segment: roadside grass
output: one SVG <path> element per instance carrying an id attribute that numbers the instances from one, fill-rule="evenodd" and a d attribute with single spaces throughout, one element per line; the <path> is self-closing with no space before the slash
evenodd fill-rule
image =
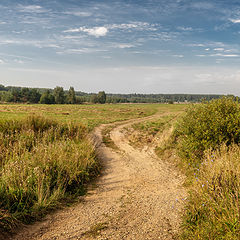
<path id="1" fill-rule="evenodd" d="M 204 160 L 197 172 L 194 176 L 194 180 L 190 188 L 190 192 L 189 201 L 185 209 L 184 220 L 182 227 L 182 234 L 181 239 L 202 239 L 219 240 L 217 239 L 235 240 L 240 239 L 240 147 L 237 145 L 233 145 L 229 147 L 222 145 L 220 149 L 213 151 L 209 150 L 205 154 Z"/>
<path id="2" fill-rule="evenodd" d="M 87 128 L 80 124 L 76 125 L 72 124 L 64 124 L 38 116 L 32 116 L 24 120 L 0 121 L 0 147 L 1 151 L 0 162 L 0 231 L 8 231 L 20 222 L 28 223 L 40 218 L 48 211 L 59 205 L 61 200 L 70 196 L 77 194 L 81 194 L 83 190 L 82 185 L 98 174 L 98 165 L 93 147 L 87 138 Z"/>
<path id="3" fill-rule="evenodd" d="M 159 116 L 159 118 L 151 120 L 148 120 L 141 122 L 133 124 L 129 127 L 127 127 L 124 129 L 131 145 L 135 147 L 141 148 L 143 145 L 150 144 L 155 144 L 155 142 L 158 146 L 161 141 L 162 143 L 162 138 L 175 122 L 179 115 L 181 115 L 184 110 L 186 107 L 186 105 L 181 104 L 177 105 L 165 105 L 165 107 L 164 108 L 160 108 L 158 112 Z M 162 116 L 160 115 L 163 114 Z"/>
<path id="4" fill-rule="evenodd" d="M 174 128 L 170 133 L 168 138 L 158 147 L 157 152 L 161 157 L 170 161 L 174 161 L 186 176 L 186 180 L 185 184 L 189 190 L 189 197 L 186 203 L 182 220 L 181 239 L 199 239 L 203 240 L 207 239 L 214 240 L 227 239 L 231 240 L 240 239 L 240 157 L 240 123 L 239 119 L 240 113 L 239 103 L 231 98 L 224 98 L 191 106 L 190 105 L 183 117 L 178 120 Z"/>
<path id="5" fill-rule="evenodd" d="M 113 130 L 116 126 L 116 124 L 114 125 L 110 125 L 105 127 L 102 131 L 103 142 L 107 147 L 111 148 L 116 151 L 119 150 L 119 149 L 112 139 L 111 138 L 110 133 L 111 135 L 112 128 Z"/>

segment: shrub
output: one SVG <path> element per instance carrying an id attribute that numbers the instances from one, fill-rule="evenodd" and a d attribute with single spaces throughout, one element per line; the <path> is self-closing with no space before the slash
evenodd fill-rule
<path id="1" fill-rule="evenodd" d="M 177 126 L 176 133 L 179 139 L 179 143 L 178 148 L 180 156 L 184 159 L 191 163 L 199 163 L 201 158 L 206 150 L 210 148 L 215 149 L 219 147 L 224 142 L 227 146 L 233 143 L 240 143 L 240 111 L 239 104 L 232 98 L 223 97 L 224 98 L 196 105 L 191 105 L 187 110 L 185 115 Z"/>

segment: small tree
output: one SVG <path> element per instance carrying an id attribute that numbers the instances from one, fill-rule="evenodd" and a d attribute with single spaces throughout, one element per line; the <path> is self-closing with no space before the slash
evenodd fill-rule
<path id="1" fill-rule="evenodd" d="M 93 94 L 91 97 L 91 102 L 94 103 L 98 103 L 98 98 L 97 94 Z"/>
<path id="2" fill-rule="evenodd" d="M 29 101 L 32 103 L 38 103 L 40 100 L 41 95 L 38 91 L 37 89 L 30 89 L 29 96 L 28 102 Z"/>
<path id="3" fill-rule="evenodd" d="M 54 96 L 51 94 L 49 90 L 48 90 L 42 94 L 39 102 L 41 104 L 54 104 L 55 102 Z"/>
<path id="4" fill-rule="evenodd" d="M 104 91 L 101 91 L 99 92 L 97 98 L 98 96 L 98 102 L 102 104 L 105 104 L 106 102 L 106 95 Z"/>
<path id="5" fill-rule="evenodd" d="M 76 98 L 75 91 L 73 87 L 70 87 L 70 88 L 67 95 L 67 103 L 71 104 L 75 104 L 76 102 Z"/>
<path id="6" fill-rule="evenodd" d="M 54 88 L 53 94 L 55 99 L 55 103 L 58 104 L 64 104 L 65 102 L 65 96 L 64 91 L 62 87 L 56 86 L 58 87 Z"/>

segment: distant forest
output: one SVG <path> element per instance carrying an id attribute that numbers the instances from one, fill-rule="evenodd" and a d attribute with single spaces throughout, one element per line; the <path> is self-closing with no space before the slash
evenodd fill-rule
<path id="1" fill-rule="evenodd" d="M 22 87 L 8 86 L 0 85 L 0 102 L 25 103 L 55 104 L 71 104 L 94 103 L 98 103 L 102 104 L 107 103 L 171 103 L 194 102 L 200 102 L 204 100 L 208 101 L 212 99 L 216 99 L 221 97 L 224 95 L 214 95 L 192 94 L 130 94 L 107 94 L 103 91 L 98 92 L 97 94 L 93 93 L 86 93 L 79 91 L 75 91 L 73 87 L 68 90 L 64 90 L 63 88 L 58 86 L 53 89 L 39 88 L 30 88 Z"/>

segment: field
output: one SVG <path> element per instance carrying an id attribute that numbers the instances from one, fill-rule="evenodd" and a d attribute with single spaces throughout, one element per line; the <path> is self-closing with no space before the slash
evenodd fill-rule
<path id="1" fill-rule="evenodd" d="M 34 115 L 38 115 L 62 122 L 71 122 L 85 124 L 90 131 L 96 126 L 102 123 L 108 123 L 112 122 L 125 120 L 133 118 L 138 118 L 154 114 L 158 111 L 164 111 L 167 107 L 167 105 L 151 104 L 139 104 L 103 105 L 39 105 L 9 104 L 4 105 L 0 105 L 0 120 L 18 120 L 26 118 L 26 116 L 34 114 Z"/>
<path id="2" fill-rule="evenodd" d="M 26 105 L 20 104 L 6 105 L 0 105 L 0 127 L 1 157 L 0 161 L 1 165 L 0 174 L 0 229 L 9 230 L 20 223 L 28 223 L 40 218 L 45 215 L 48 211 L 61 205 L 63 199 L 69 199 L 80 194 L 84 193 L 83 185 L 94 177 L 98 175 L 99 171 L 99 167 L 95 152 L 91 143 L 88 139 L 88 134 L 95 127 L 103 123 L 110 123 L 135 118 L 139 118 L 149 116 L 156 113 L 162 113 L 168 111 L 178 111 L 185 107 L 181 105 L 149 104 L 94 105 Z"/>
<path id="3" fill-rule="evenodd" d="M 184 202 L 185 208 L 182 218 L 181 232 L 179 234 L 179 239 L 239 239 L 240 233 L 239 223 L 240 219 L 239 209 L 240 173 L 240 111 L 238 102 L 230 98 L 225 98 L 195 105 L 167 104 L 72 105 L 0 105 L 0 148 L 1 152 L 0 161 L 0 230 L 8 231 L 21 223 L 27 223 L 37 220 L 50 211 L 84 193 L 84 186 L 92 179 L 99 175 L 101 169 L 93 146 L 88 137 L 94 128 L 104 123 L 113 123 L 102 128 L 103 141 L 107 146 L 120 151 L 110 134 L 119 127 L 126 141 L 132 146 L 140 151 L 147 146 L 154 150 L 161 160 L 169 162 L 185 176 L 185 187 L 189 192 L 188 199 Z M 122 124 L 118 121 L 135 119 Z M 142 117 L 146 117 L 143 122 Z"/>

